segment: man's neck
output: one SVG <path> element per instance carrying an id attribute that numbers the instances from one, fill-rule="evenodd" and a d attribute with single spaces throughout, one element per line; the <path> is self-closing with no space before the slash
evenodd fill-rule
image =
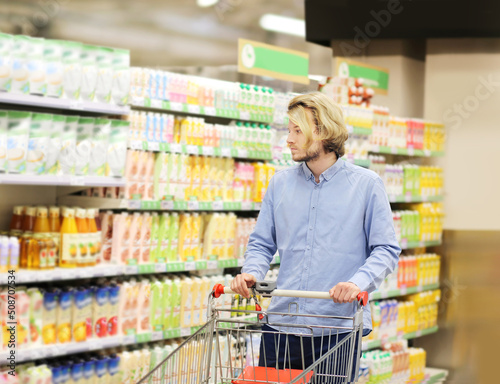
<path id="1" fill-rule="evenodd" d="M 319 183 L 319 176 L 326 170 L 336 163 L 337 158 L 334 152 L 329 152 L 331 153 L 322 154 L 316 159 L 306 163 L 307 167 L 311 170 L 315 178 L 316 183 Z"/>

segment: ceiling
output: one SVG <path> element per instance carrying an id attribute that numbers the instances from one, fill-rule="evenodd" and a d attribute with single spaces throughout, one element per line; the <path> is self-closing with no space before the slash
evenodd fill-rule
<path id="1" fill-rule="evenodd" d="M 161 67 L 233 65 L 237 63 L 237 42 L 240 37 L 305 51 L 310 54 L 310 74 L 330 75 L 332 49 L 306 42 L 304 38 L 267 32 L 259 27 L 259 18 L 266 13 L 272 13 L 304 19 L 304 0 L 219 0 L 217 5 L 205 8 L 199 7 L 194 0 L 0 0 L 0 30 L 9 33 L 21 33 L 49 38 L 81 41 L 90 44 L 127 48 L 131 50 L 132 65 Z"/>

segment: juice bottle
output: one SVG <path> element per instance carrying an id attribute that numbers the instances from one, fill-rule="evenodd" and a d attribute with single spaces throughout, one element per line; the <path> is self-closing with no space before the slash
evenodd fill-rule
<path id="1" fill-rule="evenodd" d="M 61 235 L 59 265 L 61 267 L 72 268 L 76 267 L 77 259 L 77 244 L 75 240 L 78 238 L 78 231 L 75 219 L 75 210 L 70 208 L 66 208 L 62 210 L 63 220 L 60 231 Z"/>
<path id="2" fill-rule="evenodd" d="M 77 257 L 76 264 L 81 267 L 88 266 L 90 262 L 89 241 L 89 229 L 86 215 L 86 211 L 83 209 L 76 209 L 76 226 L 78 234 L 78 244 Z"/>
<path id="3" fill-rule="evenodd" d="M 27 269 L 48 269 L 48 261 L 47 244 L 45 241 L 45 235 L 41 233 L 35 233 L 29 241 L 28 248 L 28 262 Z"/>
<path id="4" fill-rule="evenodd" d="M 100 240 L 101 234 L 98 230 L 97 225 L 95 218 L 95 209 L 86 209 L 86 215 L 88 224 L 89 236 L 89 247 L 90 259 L 88 265 L 92 266 L 96 265 L 97 256 L 100 251 L 101 247 L 101 242 Z"/>
<path id="5" fill-rule="evenodd" d="M 48 211 L 46 207 L 38 207 L 37 210 L 36 217 L 33 229 L 34 234 L 35 233 L 46 233 L 50 232 L 49 222 L 48 217 Z"/>
<path id="6" fill-rule="evenodd" d="M 23 224 L 22 229 L 24 233 L 33 233 L 33 231 L 36 219 L 36 213 L 37 211 L 35 207 L 27 207 L 26 209 L 26 213 L 23 219 Z"/>
<path id="7" fill-rule="evenodd" d="M 11 235 L 15 235 L 13 236 L 20 235 L 22 232 L 23 223 L 24 211 L 24 207 L 22 206 L 15 206 L 13 210 L 13 215 L 11 219 L 10 228 L 9 228 Z"/>

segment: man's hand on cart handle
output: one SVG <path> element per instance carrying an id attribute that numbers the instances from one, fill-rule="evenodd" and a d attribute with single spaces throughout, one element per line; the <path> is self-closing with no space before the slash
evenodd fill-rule
<path id="1" fill-rule="evenodd" d="M 252 274 L 241 273 L 236 276 L 231 282 L 230 287 L 232 291 L 243 296 L 248 299 L 251 295 L 249 288 L 253 287 L 258 280 Z"/>
<path id="2" fill-rule="evenodd" d="M 358 296 L 361 291 L 359 287 L 355 284 L 350 282 L 340 282 L 332 288 L 329 292 L 330 296 L 335 303 L 351 303 L 358 300 Z"/>

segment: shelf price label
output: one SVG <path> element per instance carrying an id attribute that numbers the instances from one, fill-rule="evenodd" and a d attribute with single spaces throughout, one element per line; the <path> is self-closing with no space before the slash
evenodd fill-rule
<path id="1" fill-rule="evenodd" d="M 212 147 L 207 146 L 203 146 L 203 147 L 202 151 L 203 155 L 208 156 L 213 156 L 214 154 L 214 148 Z"/>
<path id="2" fill-rule="evenodd" d="M 246 201 L 241 203 L 241 210 L 246 211 L 248 211 L 252 209 L 252 202 Z"/>
<path id="3" fill-rule="evenodd" d="M 166 264 L 162 263 L 155 263 L 154 268 L 155 272 L 158 273 L 166 272 L 167 270 Z"/>
<path id="4" fill-rule="evenodd" d="M 198 105 L 188 104 L 188 112 L 194 114 L 200 114 L 200 106 Z"/>
<path id="5" fill-rule="evenodd" d="M 218 261 L 216 260 L 208 260 L 207 263 L 207 269 L 217 269 L 218 267 Z"/>
<path id="6" fill-rule="evenodd" d="M 213 202 L 212 203 L 212 209 L 215 210 L 223 210 L 223 202 L 222 200 L 218 200 Z"/>
<path id="7" fill-rule="evenodd" d="M 176 102 L 170 102 L 170 109 L 174 111 L 181 112 L 183 110 L 183 106 L 182 103 Z"/>
<path id="8" fill-rule="evenodd" d="M 182 337 L 186 337 L 191 335 L 191 328 L 181 328 L 180 332 L 180 336 Z"/>
<path id="9" fill-rule="evenodd" d="M 188 271 L 192 271 L 196 270 L 196 263 L 193 261 L 189 262 L 185 262 L 185 270 Z"/>
<path id="10" fill-rule="evenodd" d="M 160 149 L 160 143 L 156 142 L 148 142 L 148 150 L 153 151 L 159 151 Z"/>
<path id="11" fill-rule="evenodd" d="M 128 205 L 129 209 L 134 210 L 139 210 L 141 207 L 141 200 L 129 200 L 129 201 Z"/>
<path id="12" fill-rule="evenodd" d="M 162 200 L 161 203 L 161 209 L 164 210 L 173 210 L 174 208 L 174 201 L 172 200 Z"/>
<path id="13" fill-rule="evenodd" d="M 198 210 L 199 208 L 199 202 L 196 200 L 191 200 L 189 201 L 188 202 L 188 210 Z"/>
<path id="14" fill-rule="evenodd" d="M 204 110 L 205 110 L 205 114 L 209 116 L 215 116 L 216 114 L 216 109 L 213 107 L 205 107 Z"/>
<path id="15" fill-rule="evenodd" d="M 151 99 L 151 107 L 157 109 L 162 109 L 162 100 L 158 99 Z"/>
<path id="16" fill-rule="evenodd" d="M 246 111 L 240 111 L 240 119 L 243 120 L 250 120 L 250 112 Z"/>
<path id="17" fill-rule="evenodd" d="M 156 331 L 152 333 L 152 335 L 151 340 L 154 341 L 162 340 L 163 338 L 163 331 Z"/>
<path id="18" fill-rule="evenodd" d="M 187 152 L 188 154 L 197 155 L 199 154 L 199 151 L 198 146 L 194 145 L 188 145 L 187 148 Z"/>
<path id="19" fill-rule="evenodd" d="M 248 156 L 248 150 L 244 149 L 239 149 L 238 152 L 238 157 L 245 158 L 249 157 Z"/>
<path id="20" fill-rule="evenodd" d="M 221 156 L 224 157 L 231 157 L 231 148 L 230 148 L 225 147 L 221 148 Z"/>
<path id="21" fill-rule="evenodd" d="M 177 143 L 172 143 L 174 144 L 170 144 L 170 149 L 172 153 L 182 153 L 182 145 Z"/>

